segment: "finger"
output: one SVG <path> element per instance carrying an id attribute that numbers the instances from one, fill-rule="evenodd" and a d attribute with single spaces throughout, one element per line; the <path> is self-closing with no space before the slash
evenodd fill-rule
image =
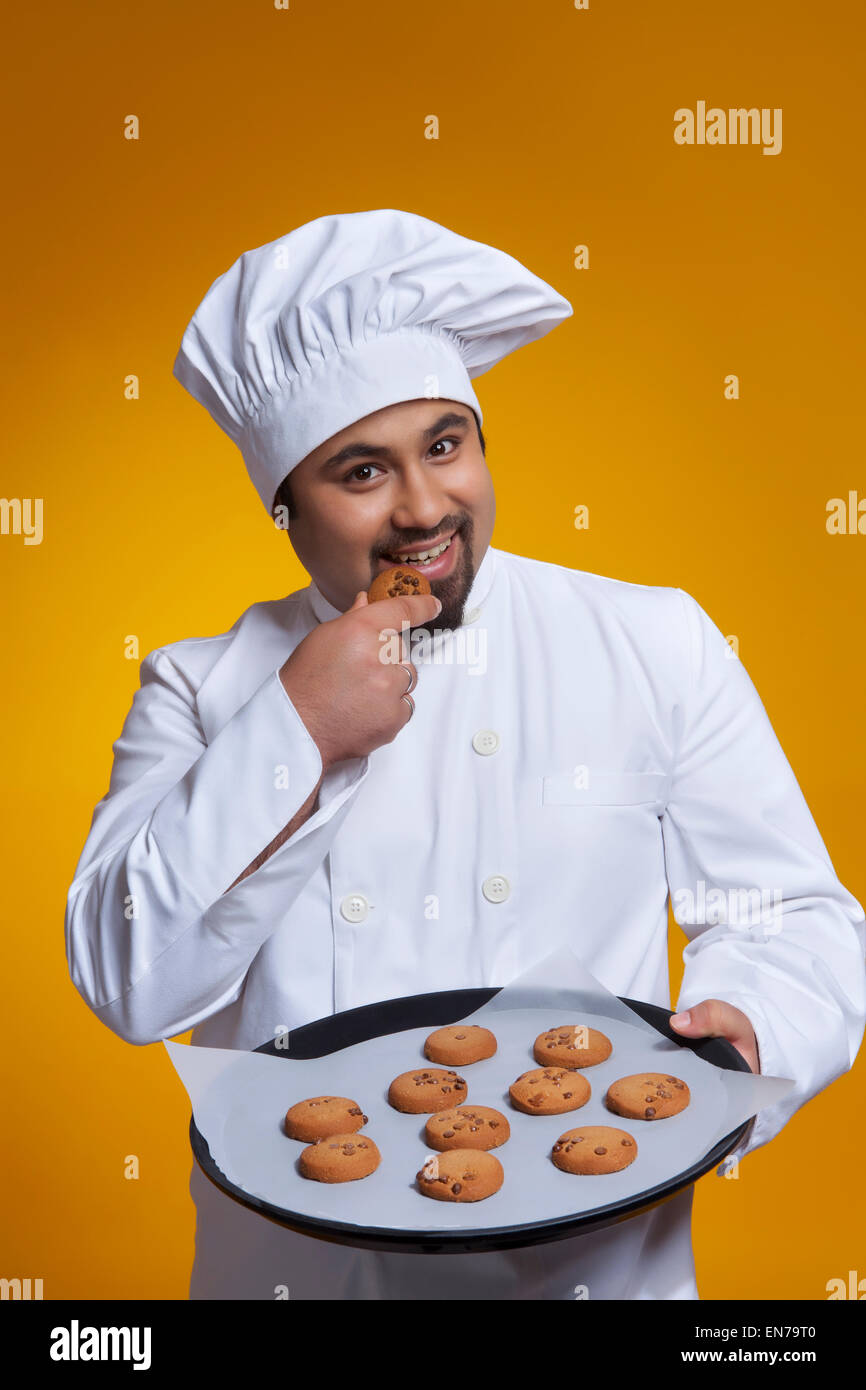
<path id="1" fill-rule="evenodd" d="M 442 606 L 441 602 L 435 595 L 422 595 L 400 596 L 377 601 L 369 606 L 371 617 L 384 629 L 399 629 L 404 622 L 414 626 L 429 622 L 441 612 Z"/>
<path id="2" fill-rule="evenodd" d="M 408 678 L 408 682 L 405 693 L 411 692 L 416 686 L 418 677 L 416 667 L 410 662 L 401 662 L 400 669 L 406 672 Z"/>
<path id="3" fill-rule="evenodd" d="M 742 1031 L 742 1021 L 738 1016 L 741 1012 L 721 1000 L 704 1000 L 680 1014 L 674 1015 L 669 1021 L 677 1030 L 693 1037 L 739 1035 Z"/>
<path id="4" fill-rule="evenodd" d="M 368 606 L 368 596 L 366 590 L 360 590 L 356 596 L 351 606 L 347 611 L 352 612 L 364 607 Z"/>
<path id="5" fill-rule="evenodd" d="M 401 699 L 408 706 L 408 714 L 405 723 L 409 722 L 413 715 L 415 710 L 415 702 L 409 694 L 402 694 Z"/>
<path id="6" fill-rule="evenodd" d="M 742 1011 L 724 1001 L 711 999 L 702 1001 L 680 1014 L 672 1016 L 669 1022 L 674 1030 L 682 1035 L 694 1038 L 705 1037 L 723 1037 L 735 1047 L 745 1059 L 753 1073 L 761 1069 L 756 1035 L 750 1020 Z"/>

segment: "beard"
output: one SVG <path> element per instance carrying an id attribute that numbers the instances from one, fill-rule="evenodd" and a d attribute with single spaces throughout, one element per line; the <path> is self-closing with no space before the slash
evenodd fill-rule
<path id="1" fill-rule="evenodd" d="M 455 539 L 459 536 L 461 543 L 461 556 L 452 573 L 440 579 L 433 579 L 429 581 L 432 594 L 439 599 L 442 606 L 440 613 L 430 622 L 415 625 L 411 630 L 432 632 L 457 629 L 462 625 L 465 605 L 475 577 L 472 543 L 475 525 L 471 516 L 467 515 L 460 519 L 453 517 L 443 518 L 443 526 L 453 527 Z M 385 557 L 390 565 L 395 563 L 389 551 L 383 549 L 371 555 L 371 580 L 377 573 L 376 562 L 378 557 Z"/>
<path id="2" fill-rule="evenodd" d="M 417 630 L 425 629 L 431 633 L 438 629 L 456 629 L 462 625 L 465 605 L 475 577 L 475 570 L 472 551 L 473 523 L 471 518 L 467 516 L 458 529 L 461 541 L 461 560 L 451 574 L 443 578 L 429 581 L 432 594 L 442 603 L 442 610 L 431 623 L 417 625 Z"/>

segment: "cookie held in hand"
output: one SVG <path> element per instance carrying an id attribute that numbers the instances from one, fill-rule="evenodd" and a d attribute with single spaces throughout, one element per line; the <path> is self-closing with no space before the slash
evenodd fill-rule
<path id="1" fill-rule="evenodd" d="M 431 587 L 424 575 L 408 566 L 399 565 L 388 568 L 375 577 L 367 593 L 368 602 L 372 603 L 393 597 L 426 595 L 431 593 Z"/>

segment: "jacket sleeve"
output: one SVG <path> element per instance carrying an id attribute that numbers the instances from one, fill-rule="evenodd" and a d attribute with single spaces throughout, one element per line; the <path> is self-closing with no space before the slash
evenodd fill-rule
<path id="1" fill-rule="evenodd" d="M 689 939 L 677 1012 L 710 997 L 730 1002 L 748 1016 L 757 1036 L 761 1073 L 793 1079 L 797 1084 L 781 1102 L 761 1110 L 719 1172 L 775 1136 L 799 1107 L 852 1067 L 866 1024 L 866 936 L 862 906 L 840 883 L 814 821 L 752 681 L 717 627 L 692 597 L 678 589 L 685 623 L 684 656 L 689 670 L 684 697 L 676 712 L 676 750 L 670 794 L 662 822 L 669 889 L 674 915 Z"/>
<path id="2" fill-rule="evenodd" d="M 65 923 L 67 957 L 73 983 L 95 1014 L 124 1039 L 141 1045 L 181 1033 L 236 999 L 252 959 L 280 922 L 273 909 L 275 897 L 287 910 L 326 854 L 368 767 L 368 759 L 349 760 L 330 769 L 322 781 L 316 811 L 262 866 L 228 892 L 227 888 L 290 821 L 318 784 L 322 769 L 319 752 L 274 670 L 208 744 L 198 717 L 194 687 L 166 650 L 156 650 L 142 661 L 140 685 L 115 746 L 109 791 L 96 809 L 68 896 Z"/>

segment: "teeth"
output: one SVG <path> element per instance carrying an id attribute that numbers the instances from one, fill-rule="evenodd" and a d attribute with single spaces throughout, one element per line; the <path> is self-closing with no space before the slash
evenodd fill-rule
<path id="1" fill-rule="evenodd" d="M 391 556 L 392 559 L 396 559 L 398 563 L 410 564 L 427 561 L 436 558 L 446 550 L 452 544 L 453 536 L 440 545 L 432 549 L 412 555 L 397 557 Z"/>

